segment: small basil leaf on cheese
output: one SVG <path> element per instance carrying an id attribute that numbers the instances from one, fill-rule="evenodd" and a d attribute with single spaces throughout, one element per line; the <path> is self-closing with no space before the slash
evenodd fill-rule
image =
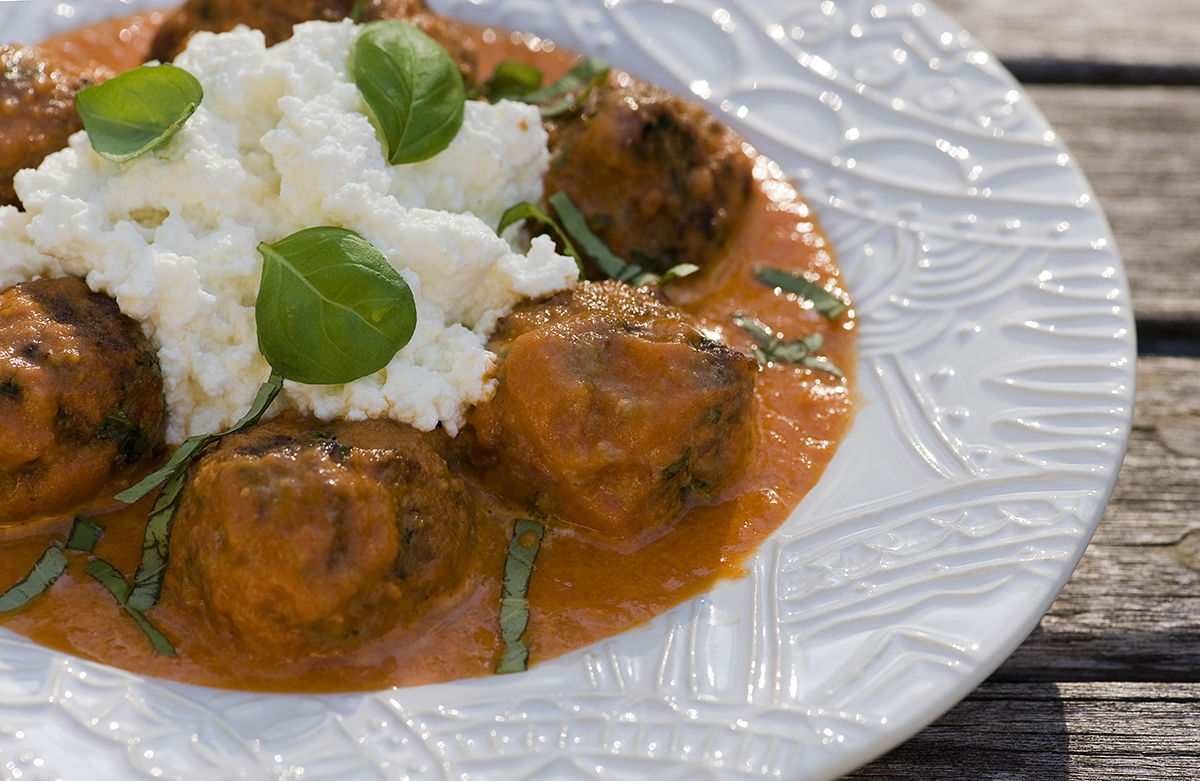
<path id="1" fill-rule="evenodd" d="M 256 305 L 256 321 L 259 349 L 272 367 L 286 379 L 309 384 L 344 384 L 382 369 L 411 338 L 416 328 L 416 305 L 407 283 L 378 250 L 356 232 L 336 227 L 308 228 L 272 244 L 262 243 L 258 248 L 264 259 L 261 284 Z"/>
<path id="2" fill-rule="evenodd" d="M 462 126 L 466 96 L 461 73 L 455 63 L 439 44 L 413 24 L 390 20 L 370 23 L 364 26 L 353 48 L 353 70 L 355 82 L 386 141 L 388 162 L 393 165 L 416 162 L 430 158 L 448 147 Z"/>
<path id="3" fill-rule="evenodd" d="M 164 144 L 179 130 L 200 104 L 203 97 L 203 89 L 199 81 L 187 71 L 171 65 L 139 67 L 99 84 L 82 88 L 75 96 L 76 107 L 93 148 L 98 154 L 112 161 L 125 162 Z"/>

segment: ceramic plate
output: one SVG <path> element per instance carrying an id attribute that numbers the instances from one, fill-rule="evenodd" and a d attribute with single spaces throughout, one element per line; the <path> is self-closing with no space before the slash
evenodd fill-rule
<path id="1" fill-rule="evenodd" d="M 972 38 L 930 3 L 851 0 L 432 0 L 437 8 L 466 20 L 525 30 L 607 60 L 712 107 L 801 185 L 831 237 L 859 310 L 861 406 L 852 429 L 819 485 L 748 564 L 749 576 L 676 608 L 642 628 L 514 676 L 353 696 L 267 696 L 211 690 L 147 679 L 42 649 L 10 635 L 0 637 L 0 773 L 6 778 L 383 779 L 834 778 L 894 746 L 943 713 L 994 670 L 1036 624 L 1070 574 L 1102 513 L 1123 456 L 1132 409 L 1136 349 L 1127 283 L 1104 217 L 1075 161 L 1019 86 Z M 28 40 L 139 6 L 114 0 L 0 2 L 0 38 Z"/>

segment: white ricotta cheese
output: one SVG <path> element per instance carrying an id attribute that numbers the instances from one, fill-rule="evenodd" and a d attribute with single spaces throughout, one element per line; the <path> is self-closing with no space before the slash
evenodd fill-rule
<path id="1" fill-rule="evenodd" d="M 382 371 L 343 386 L 314 386 L 286 382 L 282 402 L 326 419 L 386 416 L 429 430 L 440 422 L 456 432 L 468 406 L 489 396 L 494 356 L 484 348 L 489 330 L 521 297 L 542 295 L 572 285 L 578 269 L 543 237 L 524 253 L 494 233 L 502 213 L 517 202 L 538 200 L 549 157 L 538 110 L 524 104 L 467 102 L 463 129 L 446 151 L 420 164 L 389 166 L 348 67 L 348 55 L 359 30 L 353 23 L 301 24 L 289 40 L 267 50 L 261 33 L 243 28 L 222 35 L 198 33 L 176 63 L 196 76 L 206 91 L 200 108 L 168 145 L 126 163 L 112 163 L 93 153 L 85 132 L 74 135 L 68 148 L 47 158 L 38 169 L 18 173 L 16 188 L 28 212 L 0 209 L 0 286 L 37 276 L 73 274 L 114 297 L 123 311 L 140 321 L 157 349 L 164 373 L 170 442 L 228 427 L 246 411 L 270 369 L 257 349 L 254 310 L 261 268 L 259 242 L 273 242 L 304 228 L 329 224 L 355 230 L 374 244 L 408 281 L 417 303 L 418 325 L 412 341 Z"/>

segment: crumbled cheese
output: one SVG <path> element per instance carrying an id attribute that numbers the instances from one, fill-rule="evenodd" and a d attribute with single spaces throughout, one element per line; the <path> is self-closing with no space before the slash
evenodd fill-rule
<path id="1" fill-rule="evenodd" d="M 326 419 L 387 416 L 428 430 L 440 423 L 455 432 L 469 406 L 488 397 L 494 356 L 484 348 L 489 330 L 519 299 L 570 287 L 578 271 L 573 261 L 557 254 L 549 239 L 537 239 L 525 254 L 494 233 L 503 211 L 521 201 L 538 201 L 549 156 L 538 110 L 524 104 L 467 102 L 463 129 L 445 152 L 420 164 L 389 166 L 346 63 L 359 28 L 350 22 L 299 25 L 290 39 L 268 50 L 260 33 L 243 28 L 221 35 L 198 33 L 176 63 L 196 76 L 205 89 L 204 102 L 168 145 L 127 163 L 114 163 L 95 155 L 84 132 L 34 170 L 20 172 L 15 186 L 28 212 L 0 209 L 0 286 L 36 276 L 74 274 L 115 298 L 123 311 L 142 322 L 161 358 L 168 409 L 168 442 L 230 426 L 247 408 L 270 369 L 257 349 L 254 310 L 261 266 L 258 243 L 273 242 L 304 228 L 328 224 L 352 229 L 373 243 L 407 280 L 417 301 L 418 325 L 412 341 L 381 371 L 341 387 L 286 383 L 282 402 Z"/>

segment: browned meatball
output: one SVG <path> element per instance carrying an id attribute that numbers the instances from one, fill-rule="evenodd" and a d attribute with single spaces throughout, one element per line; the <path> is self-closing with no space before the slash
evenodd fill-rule
<path id="1" fill-rule="evenodd" d="M 46 50 L 14 45 L 0 45 L 0 205 L 21 205 L 13 187 L 13 175 L 21 169 L 37 167 L 47 155 L 65 147 L 69 136 L 83 127 L 73 104 L 75 93 L 84 86 L 102 81 L 114 74 L 105 70 L 82 69 L 63 60 Z"/>
<path id="2" fill-rule="evenodd" d="M 745 467 L 751 443 L 751 409 L 757 365 L 753 359 L 703 336 L 688 317 L 645 291 L 612 281 L 584 284 L 543 301 L 521 306 L 502 322 L 490 346 L 499 356 L 496 394 L 474 410 L 469 421 L 474 432 L 473 456 L 495 487 L 518 501 L 531 501 L 561 521 L 596 532 L 606 539 L 623 541 L 674 520 L 690 492 L 706 497 L 729 485 Z"/>
<path id="3" fill-rule="evenodd" d="M 382 634 L 393 626 L 408 624 L 439 596 L 461 585 L 474 536 L 475 502 L 462 479 L 451 473 L 443 457 L 444 435 L 439 431 L 428 433 L 387 421 L 322 423 L 289 415 L 228 437 L 194 466 L 175 520 L 166 582 L 183 600 L 202 607 L 241 638 L 249 652 L 263 657 L 320 654 Z"/>
<path id="4" fill-rule="evenodd" d="M 616 255 L 659 274 L 684 261 L 702 266 L 723 254 L 727 241 L 742 220 L 753 189 L 752 160 L 743 152 L 739 137 L 708 114 L 704 109 L 624 74 L 614 74 L 606 85 L 593 90 L 580 110 L 546 122 L 553 163 L 545 179 L 546 197 L 563 190 L 576 203 L 592 230 Z"/>
<path id="5" fill-rule="evenodd" d="M 160 438 L 163 413 L 162 379 L 155 353 L 137 324 L 121 313 L 112 298 L 91 292 L 81 280 L 60 277 L 20 284 L 0 295 L 0 522 L 24 519 L 32 514 L 58 511 L 95 494 L 121 465 L 136 459 Z"/>
<path id="6" fill-rule="evenodd" d="M 307 21 L 338 21 L 350 16 L 355 0 L 188 0 L 168 17 L 151 44 L 148 59 L 170 62 L 186 47 L 188 40 L 195 31 L 227 32 L 240 24 L 263 31 L 268 47 L 290 38 L 294 25 Z M 465 38 L 458 24 L 429 11 L 422 0 L 366 0 L 360 19 L 364 22 L 391 19 L 412 22 L 444 47 L 458 65 L 468 86 L 475 82 L 476 72 L 473 44 Z"/>

